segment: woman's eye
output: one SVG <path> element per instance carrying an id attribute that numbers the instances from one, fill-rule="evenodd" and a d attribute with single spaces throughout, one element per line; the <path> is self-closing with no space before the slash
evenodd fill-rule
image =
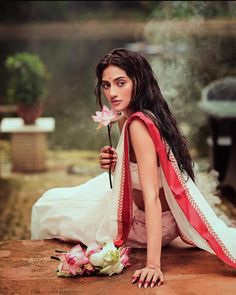
<path id="1" fill-rule="evenodd" d="M 104 83 L 103 85 L 102 83 L 102 88 L 104 89 L 108 89 L 109 87 L 109 85 Z"/>
<path id="2" fill-rule="evenodd" d="M 119 81 L 118 84 L 118 86 L 124 86 L 125 85 L 125 81 Z"/>

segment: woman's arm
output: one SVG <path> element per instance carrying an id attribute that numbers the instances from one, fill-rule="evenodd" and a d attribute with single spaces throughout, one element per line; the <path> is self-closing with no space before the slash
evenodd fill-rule
<path id="1" fill-rule="evenodd" d="M 139 279 L 138 287 L 144 283 L 144 287 L 155 284 L 159 277 L 159 286 L 163 281 L 163 276 L 161 272 L 161 252 L 162 230 L 162 212 L 161 203 L 159 197 L 159 176 L 158 178 L 157 156 L 154 144 L 145 125 L 140 120 L 136 119 L 130 123 L 129 129 L 131 142 L 137 161 L 139 174 L 139 178 L 142 190 L 145 207 L 145 218 L 147 237 L 147 258 L 146 267 L 135 272 L 134 277 Z"/>

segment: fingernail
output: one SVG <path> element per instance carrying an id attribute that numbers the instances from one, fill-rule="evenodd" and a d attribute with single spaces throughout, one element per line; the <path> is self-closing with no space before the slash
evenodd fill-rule
<path id="1" fill-rule="evenodd" d="M 154 287 L 154 283 L 151 283 L 150 287 L 153 288 Z"/>
<path id="2" fill-rule="evenodd" d="M 145 283 L 144 288 L 147 288 L 148 287 L 148 283 Z"/>
<path id="3" fill-rule="evenodd" d="M 138 284 L 138 288 L 141 288 L 142 286 L 142 282 L 139 282 Z"/>

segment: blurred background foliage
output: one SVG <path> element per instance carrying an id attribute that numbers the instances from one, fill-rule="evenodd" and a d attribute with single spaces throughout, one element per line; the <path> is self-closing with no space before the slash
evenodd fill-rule
<path id="1" fill-rule="evenodd" d="M 206 155 L 206 137 L 209 132 L 206 116 L 198 106 L 202 88 L 213 80 L 221 77 L 235 75 L 235 32 L 229 22 L 235 20 L 235 1 L 0 1 L 0 95 L 1 103 L 6 103 L 5 92 L 8 78 L 4 65 L 7 56 L 19 52 L 26 51 L 38 54 L 47 66 L 52 77 L 49 83 L 49 98 L 46 102 L 44 116 L 53 116 L 56 120 L 56 131 L 50 135 L 50 149 L 98 149 L 103 145 L 108 143 L 107 134 L 105 129 L 96 134 L 96 127 L 90 117 L 97 109 L 93 92 L 95 84 L 95 67 L 97 63 L 104 54 L 116 47 L 125 47 L 137 50 L 144 54 L 152 64 L 162 90 L 185 134 L 189 140 L 191 148 L 196 149 L 198 155 Z M 118 137 L 118 131 L 114 127 L 113 134 L 115 144 Z M 209 19 L 214 21 L 210 27 L 206 24 Z M 222 19 L 228 20 L 227 24 L 222 23 Z"/>
<path id="2" fill-rule="evenodd" d="M 190 19 L 197 18 L 203 18 L 207 19 L 214 18 L 230 18 L 234 17 L 236 13 L 235 8 L 234 1 L 158 1 L 159 5 L 152 11 L 150 16 L 160 19 L 175 19 L 192 18 Z"/>
<path id="3" fill-rule="evenodd" d="M 165 97 L 169 104 L 179 123 L 181 128 L 188 139 L 190 147 L 195 148 L 198 156 L 205 156 L 207 153 L 207 142 L 206 138 L 210 135 L 210 131 L 208 123 L 208 117 L 199 106 L 203 88 L 211 82 L 222 77 L 236 76 L 236 61 L 235 57 L 236 45 L 236 41 L 235 36 L 230 33 L 225 28 L 221 34 L 214 31 L 201 32 L 185 34 L 184 27 L 182 33 L 176 33 L 172 31 L 174 24 L 168 29 L 164 30 L 160 27 L 150 23 L 146 29 L 146 40 L 151 43 L 153 47 L 156 46 L 157 53 L 150 57 L 151 62 Z"/>

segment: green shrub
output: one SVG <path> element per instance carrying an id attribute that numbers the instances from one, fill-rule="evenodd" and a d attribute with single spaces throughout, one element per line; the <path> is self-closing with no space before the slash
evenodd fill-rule
<path id="1" fill-rule="evenodd" d="M 19 104 L 24 104 L 29 106 L 34 105 L 42 101 L 46 98 L 48 93 L 47 84 L 49 77 L 46 67 L 38 55 L 25 52 L 21 53 L 16 53 L 15 55 L 7 57 L 5 65 L 7 69 L 9 74 L 9 78 L 7 86 L 7 96 L 8 102 Z"/>

